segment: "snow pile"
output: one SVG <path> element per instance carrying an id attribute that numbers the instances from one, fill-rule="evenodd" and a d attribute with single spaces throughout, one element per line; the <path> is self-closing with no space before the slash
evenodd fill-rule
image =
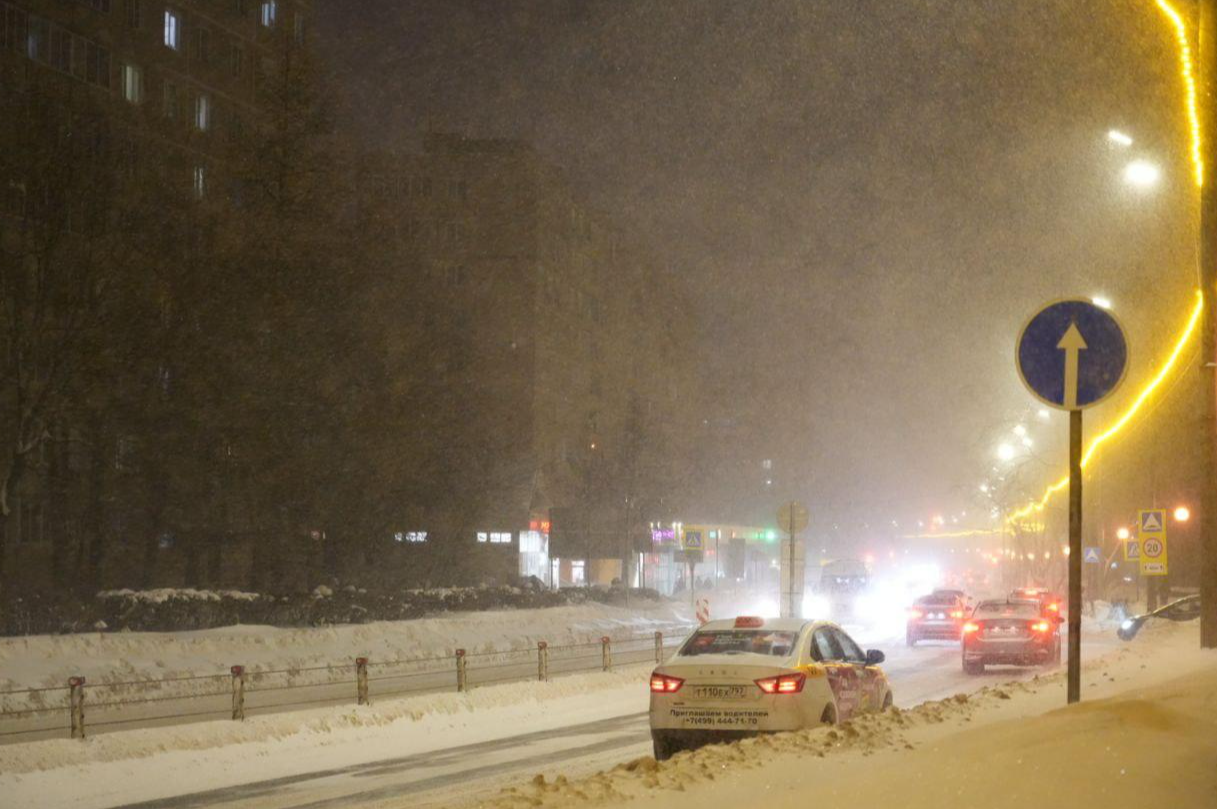
<path id="1" fill-rule="evenodd" d="M 630 609 L 593 603 L 565 607 L 444 614 L 418 620 L 310 628 L 280 628 L 248 625 L 195 631 L 160 633 L 97 633 L 0 638 L 0 690 L 63 686 L 69 676 L 84 675 L 91 684 L 204 675 L 227 675 L 230 665 L 241 664 L 251 672 L 262 670 L 295 670 L 333 664 L 350 664 L 360 655 L 375 661 L 418 660 L 452 655 L 458 647 L 473 653 L 535 649 L 537 640 L 545 640 L 552 646 L 595 641 L 604 635 L 621 636 L 671 630 L 688 622 L 689 607 L 667 602 L 647 602 Z M 5 701 L 7 708 L 22 707 Z M 199 686 L 212 689 L 215 683 Z"/>
<path id="2" fill-rule="evenodd" d="M 1140 809 L 1155 805 L 1183 809 L 1213 809 L 1217 795 L 1217 654 L 1199 651 L 1194 624 L 1157 639 L 1155 647 L 1126 648 L 1086 668 L 1083 678 L 1084 703 L 1064 708 L 1064 671 L 1029 681 L 1001 685 L 904 710 L 865 716 L 840 726 L 765 737 L 683 753 L 662 764 L 647 756 L 581 780 L 536 776 L 530 783 L 507 789 L 484 809 L 542 809 L 585 805 L 708 809 L 758 805 L 762 799 L 766 809 L 805 809 L 809 796 L 826 805 L 900 806 L 906 809 L 940 809 L 943 805 L 1012 809 L 1043 805 Z"/>
<path id="3" fill-rule="evenodd" d="M 545 683 L 535 681 L 483 687 L 464 693 L 445 693 L 393 699 L 367 706 L 328 707 L 251 717 L 242 722 L 214 721 L 174 727 L 139 729 L 90 737 L 83 741 L 63 739 L 0 746 L 0 791 L 18 775 L 154 757 L 173 752 L 229 750 L 212 754 L 234 762 L 253 756 L 265 756 L 269 750 L 284 757 L 290 749 L 349 743 L 356 746 L 374 743 L 376 737 L 368 732 L 380 728 L 394 740 L 392 751 L 397 755 L 434 743 L 436 734 L 452 735 L 454 743 L 465 743 L 516 727 L 523 718 L 534 721 L 545 714 L 562 723 L 588 713 L 589 703 L 594 703 L 591 718 L 614 714 L 622 695 L 645 704 L 645 681 L 651 666 L 632 666 L 605 672 L 565 676 Z"/>
<path id="4" fill-rule="evenodd" d="M 233 590 L 216 591 L 187 588 L 160 588 L 151 590 L 137 591 L 126 589 L 102 591 L 97 594 L 98 599 L 120 599 L 155 604 L 161 604 L 171 600 L 194 601 L 211 601 L 216 602 L 228 599 L 243 601 L 252 601 L 264 597 L 259 594 Z"/>

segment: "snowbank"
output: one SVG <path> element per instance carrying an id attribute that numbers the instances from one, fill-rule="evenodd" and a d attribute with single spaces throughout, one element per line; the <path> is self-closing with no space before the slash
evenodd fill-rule
<path id="1" fill-rule="evenodd" d="M 539 639 L 555 645 L 593 641 L 603 635 L 639 634 L 667 628 L 688 621 L 688 606 L 664 602 L 649 602 L 631 609 L 594 603 L 552 608 L 455 613 L 414 620 L 314 628 L 281 628 L 247 625 L 197 631 L 165 633 L 92 633 L 57 636 L 32 636 L 0 639 L 0 689 L 63 686 L 69 676 L 84 675 L 93 684 L 157 678 L 225 674 L 231 665 L 240 664 L 250 669 L 297 669 L 334 663 L 349 663 L 358 655 L 377 660 L 412 660 L 453 654 L 458 647 L 473 652 L 534 648 Z"/>
<path id="2" fill-rule="evenodd" d="M 1174 809 L 1213 809 L 1217 798 L 1217 653 L 1199 651 L 1196 625 L 1159 633 L 1153 642 L 1124 648 L 1084 670 L 1082 704 L 1065 707 L 1063 672 L 1030 681 L 983 688 L 979 692 L 863 718 L 834 729 L 823 728 L 710 747 L 659 764 L 648 756 L 581 780 L 535 778 L 482 805 L 487 809 L 564 808 L 587 805 L 666 809 L 708 809 L 762 805 L 769 809 L 805 809 L 806 805 L 899 806 L 903 809 L 938 809 L 947 806 L 1023 809 L 1028 806 L 1062 806 L 1142 809 L 1146 806 L 1168 806 Z"/>

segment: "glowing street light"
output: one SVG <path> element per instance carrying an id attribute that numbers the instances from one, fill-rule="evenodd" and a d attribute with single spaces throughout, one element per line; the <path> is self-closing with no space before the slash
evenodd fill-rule
<path id="1" fill-rule="evenodd" d="M 1109 142 L 1122 147 L 1130 147 L 1133 143 L 1133 139 L 1125 133 L 1112 129 L 1106 134 Z"/>
<path id="2" fill-rule="evenodd" d="M 1097 306 L 1104 309 L 1109 310 L 1112 308 L 1112 302 L 1109 298 L 1102 296 L 1094 296 L 1092 299 L 1092 303 Z"/>
<path id="3" fill-rule="evenodd" d="M 1174 517 L 1177 522 L 1186 522 L 1190 517 L 1190 510 L 1185 506 L 1179 506 L 1174 511 Z"/>
<path id="4" fill-rule="evenodd" d="M 1007 443 L 1002 443 L 997 450 L 997 454 L 1000 460 L 1005 461 L 1011 460 L 1015 454 L 1015 450 L 1013 446 Z"/>
<path id="5" fill-rule="evenodd" d="M 1117 535 L 1118 539 L 1122 540 L 1127 540 L 1130 536 L 1130 530 L 1126 527 L 1121 527 L 1117 529 Z"/>
<path id="6" fill-rule="evenodd" d="M 1160 170 L 1156 165 L 1145 160 L 1137 159 L 1127 164 L 1123 173 L 1123 177 L 1126 183 L 1134 187 L 1144 189 L 1149 188 L 1157 184 L 1161 174 Z"/>

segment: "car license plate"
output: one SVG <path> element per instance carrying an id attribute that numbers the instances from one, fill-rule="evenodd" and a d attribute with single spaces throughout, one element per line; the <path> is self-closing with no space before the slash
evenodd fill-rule
<path id="1" fill-rule="evenodd" d="M 989 630 L 988 634 L 992 636 L 997 636 L 1006 637 L 1015 636 L 1018 632 L 1017 627 L 997 627 Z"/>
<path id="2" fill-rule="evenodd" d="M 694 697 L 697 699 L 713 699 L 717 700 L 724 699 L 742 699 L 746 697 L 747 691 L 746 687 L 742 685 L 724 685 L 722 686 L 699 686 L 694 689 Z"/>

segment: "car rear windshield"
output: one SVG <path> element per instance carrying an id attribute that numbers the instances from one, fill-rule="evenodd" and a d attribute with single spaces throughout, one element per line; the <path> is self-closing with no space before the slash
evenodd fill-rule
<path id="1" fill-rule="evenodd" d="M 945 595 L 932 595 L 919 598 L 916 603 L 920 606 L 954 606 L 957 600 L 953 596 Z"/>
<path id="2" fill-rule="evenodd" d="M 1040 606 L 1033 602 L 983 602 L 975 609 L 974 618 L 1026 617 L 1037 617 L 1040 613 Z"/>
<path id="3" fill-rule="evenodd" d="M 777 631 L 761 629 L 733 629 L 723 630 L 699 631 L 692 636 L 681 649 L 679 656 L 694 656 L 706 654 L 755 654 L 785 657 L 791 654 L 798 634 L 790 631 Z"/>

